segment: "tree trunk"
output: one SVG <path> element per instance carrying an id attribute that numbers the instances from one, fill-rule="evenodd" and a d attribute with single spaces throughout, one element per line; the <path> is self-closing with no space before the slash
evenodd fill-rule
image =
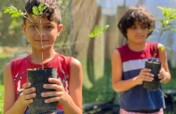
<path id="1" fill-rule="evenodd" d="M 83 70 L 87 72 L 84 72 L 84 87 L 85 85 L 88 89 L 89 88 L 93 86 L 93 82 L 97 79 L 101 77 L 99 76 L 102 75 L 104 68 L 104 38 L 91 38 L 89 37 L 89 33 L 91 33 L 95 25 L 99 25 L 102 23 L 104 23 L 100 10 L 96 3 L 96 0 L 72 0 L 71 3 L 71 31 L 70 33 L 72 45 L 72 55 L 79 59 L 83 65 Z"/>

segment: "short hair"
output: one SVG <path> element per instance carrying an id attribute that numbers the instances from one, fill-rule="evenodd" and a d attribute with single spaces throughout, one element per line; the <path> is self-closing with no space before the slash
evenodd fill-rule
<path id="1" fill-rule="evenodd" d="M 60 24 L 61 20 L 61 14 L 58 2 L 55 0 L 27 0 L 25 7 L 25 11 L 27 14 L 25 15 L 32 14 L 33 14 L 32 8 L 35 6 L 39 6 L 41 3 L 45 5 L 47 8 L 42 12 L 44 12 L 43 16 L 46 17 L 47 17 L 47 19 L 51 21 L 55 18 L 58 24 Z M 24 17 L 24 21 L 26 20 Z"/>
<path id="2" fill-rule="evenodd" d="M 152 14 L 149 13 L 144 7 L 140 6 L 135 6 L 137 7 L 130 7 L 126 12 L 121 18 L 118 24 L 118 27 L 122 34 L 127 38 L 127 29 L 133 26 L 133 24 L 134 26 L 136 22 L 139 22 L 142 26 L 147 27 L 149 31 L 148 35 L 149 37 L 150 33 L 151 35 L 155 27 L 155 20 Z"/>

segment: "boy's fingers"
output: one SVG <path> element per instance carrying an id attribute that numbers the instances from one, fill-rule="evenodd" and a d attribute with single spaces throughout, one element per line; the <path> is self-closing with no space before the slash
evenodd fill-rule
<path id="1" fill-rule="evenodd" d="M 144 68 L 141 70 L 146 71 L 150 71 L 152 70 L 148 68 Z"/>
<path id="2" fill-rule="evenodd" d="M 23 90 L 23 94 L 27 94 L 35 92 L 37 90 L 33 87 L 31 88 L 30 88 Z"/>
<path id="3" fill-rule="evenodd" d="M 53 98 L 46 99 L 45 102 L 46 103 L 56 102 L 60 100 L 60 97 L 51 97 Z"/>
<path id="4" fill-rule="evenodd" d="M 31 85 L 31 83 L 26 83 L 21 86 L 24 88 L 29 88 Z"/>
<path id="5" fill-rule="evenodd" d="M 61 81 L 59 79 L 55 78 L 50 78 L 47 80 L 51 83 L 53 83 L 59 85 L 63 85 Z"/>
<path id="6" fill-rule="evenodd" d="M 25 95 L 24 98 L 25 100 L 29 100 L 35 97 L 36 97 L 36 93 L 32 93 L 32 94 Z"/>
<path id="7" fill-rule="evenodd" d="M 63 86 L 62 85 L 52 84 L 45 84 L 44 83 L 43 88 L 47 89 L 51 89 L 58 90 L 58 91 L 62 90 Z"/>
<path id="8" fill-rule="evenodd" d="M 53 92 L 45 92 L 41 93 L 42 98 L 43 97 L 47 97 L 60 96 L 64 93 L 60 91 L 61 92 L 55 91 Z"/>

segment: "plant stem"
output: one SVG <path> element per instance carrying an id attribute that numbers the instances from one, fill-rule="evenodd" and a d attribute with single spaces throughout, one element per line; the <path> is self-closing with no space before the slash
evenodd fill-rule
<path id="1" fill-rule="evenodd" d="M 43 52 L 44 54 L 43 49 L 44 48 L 43 45 L 42 39 L 43 40 L 42 34 L 42 30 L 40 32 L 40 39 L 41 43 L 40 41 L 42 48 L 42 53 L 41 58 L 42 64 L 41 62 L 42 69 L 44 69 L 44 65 L 43 60 L 44 62 Z M 40 29 L 42 29 L 41 20 L 41 16 L 39 19 L 40 19 Z"/>
<path id="2" fill-rule="evenodd" d="M 44 48 L 42 40 L 43 40 L 42 35 L 42 31 L 39 31 L 35 25 L 34 27 L 35 29 L 39 35 L 40 37 L 40 39 L 41 43 L 40 41 L 42 48 L 43 49 Z M 33 23 L 33 26 L 34 24 L 28 13 L 26 10 L 27 9 L 24 9 L 27 14 L 27 16 L 23 15 L 23 17 L 30 21 L 32 23 Z M 42 69 L 44 69 L 44 65 L 43 60 L 44 62 L 43 50 L 42 51 L 41 58 L 42 63 L 41 64 Z M 40 18 L 39 22 L 40 20 L 40 29 L 42 29 L 41 22 L 41 16 L 40 16 L 39 20 Z"/>
<path id="3" fill-rule="evenodd" d="M 154 62 L 155 58 L 156 58 L 157 52 L 158 47 L 156 47 L 154 51 L 154 54 L 152 58 L 152 62 Z M 164 31 L 164 28 L 162 28 L 161 33 L 160 31 L 159 38 L 157 40 L 158 44 Z"/>

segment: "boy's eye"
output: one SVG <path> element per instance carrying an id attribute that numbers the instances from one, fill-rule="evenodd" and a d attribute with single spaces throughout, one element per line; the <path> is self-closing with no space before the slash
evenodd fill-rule
<path id="1" fill-rule="evenodd" d="M 146 29 L 149 28 L 145 25 L 141 26 L 142 29 Z"/>
<path id="2" fill-rule="evenodd" d="M 46 28 L 52 28 L 52 26 L 46 26 Z"/>
<path id="3" fill-rule="evenodd" d="M 129 28 L 133 29 L 136 29 L 136 26 L 132 26 Z"/>
<path id="4" fill-rule="evenodd" d="M 36 26 L 35 25 L 31 25 L 28 27 L 32 28 L 36 28 Z"/>

